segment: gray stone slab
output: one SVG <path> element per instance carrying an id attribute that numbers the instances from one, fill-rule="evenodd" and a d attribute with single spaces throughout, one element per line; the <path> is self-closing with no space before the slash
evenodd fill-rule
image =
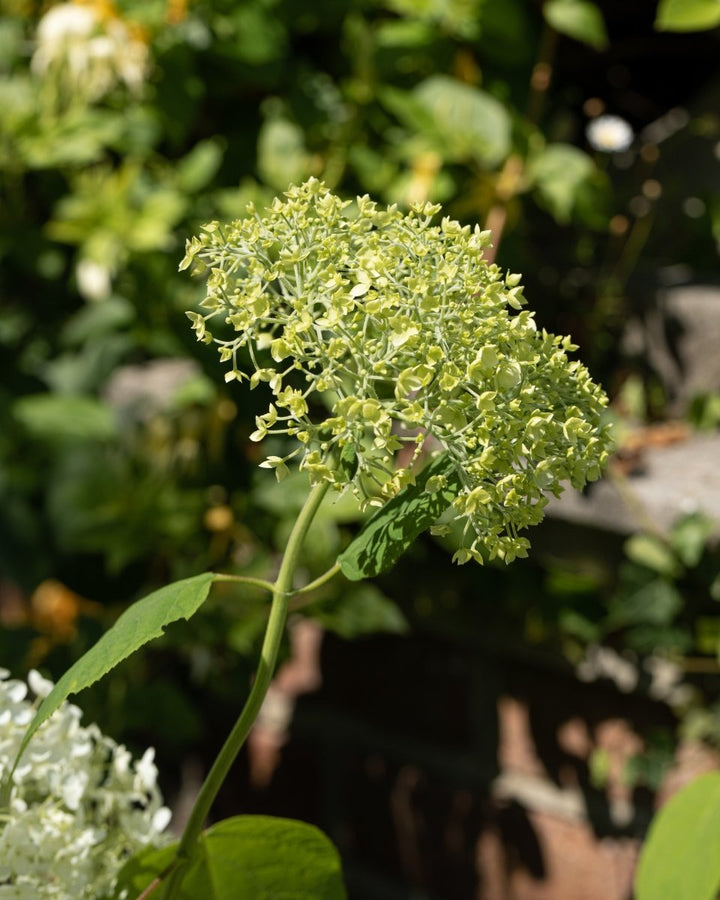
<path id="1" fill-rule="evenodd" d="M 685 441 L 662 447 L 648 447 L 643 451 L 641 472 L 628 476 L 606 476 L 602 481 L 592 484 L 585 494 L 568 488 L 559 499 L 551 498 L 547 508 L 548 515 L 556 519 L 622 534 L 630 534 L 638 530 L 659 529 L 666 532 L 681 515 L 694 511 L 702 511 L 716 521 L 716 534 L 720 535 L 720 433 L 696 435 Z"/>

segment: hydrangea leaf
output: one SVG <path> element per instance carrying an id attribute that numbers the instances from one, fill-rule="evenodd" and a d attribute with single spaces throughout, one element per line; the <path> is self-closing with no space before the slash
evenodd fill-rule
<path id="1" fill-rule="evenodd" d="M 670 578 L 674 578 L 680 575 L 682 568 L 676 555 L 666 541 L 655 535 L 644 533 L 638 533 L 629 538 L 625 545 L 625 552 L 628 558 L 634 562 Z"/>
<path id="2" fill-rule="evenodd" d="M 609 42 L 602 13 L 597 5 L 587 0 L 550 0 L 543 7 L 543 14 L 548 24 L 558 32 L 587 44 L 600 51 L 607 48 Z"/>
<path id="3" fill-rule="evenodd" d="M 196 192 L 205 189 L 217 172 L 223 160 L 224 148 L 218 139 L 214 138 L 201 141 L 178 163 L 176 174 L 179 186 L 184 192 Z"/>
<path id="4" fill-rule="evenodd" d="M 391 567 L 424 530 L 429 528 L 452 503 L 460 488 L 460 479 L 448 454 L 443 454 L 426 467 L 416 478 L 415 483 L 406 487 L 368 519 L 361 531 L 349 546 L 338 558 L 343 573 L 349 580 L 356 581 L 377 576 Z M 441 485 L 434 492 L 427 489 L 435 484 Z"/>
<path id="5" fill-rule="evenodd" d="M 491 167 L 498 165 L 508 155 L 511 145 L 511 122 L 505 107 L 491 95 L 477 88 L 445 75 L 433 75 L 421 83 L 413 92 L 416 99 L 432 117 L 438 133 L 442 135 L 446 157 L 451 160 L 474 158 L 480 165 Z"/>
<path id="6" fill-rule="evenodd" d="M 335 847 L 320 830 L 303 822 L 264 816 L 237 816 L 220 822 L 210 828 L 200 837 L 179 894 L 179 900 L 194 900 L 201 897 L 207 900 L 344 900 L 346 894 L 342 879 L 340 859 Z M 175 846 L 141 853 L 128 862 L 120 874 L 115 896 L 118 900 L 128 888 L 131 896 L 137 896 L 171 863 Z"/>
<path id="7" fill-rule="evenodd" d="M 79 659 L 62 677 L 41 703 L 22 740 L 15 761 L 15 767 L 33 735 L 44 721 L 50 717 L 71 694 L 76 694 L 96 682 L 126 658 L 148 642 L 162 635 L 165 628 L 178 619 L 191 617 L 206 599 L 215 575 L 210 572 L 191 577 L 165 586 L 130 606 L 92 648 Z"/>
<path id="8" fill-rule="evenodd" d="M 709 849 L 720 846 L 720 773 L 712 772 L 701 776 L 673 796 L 654 819 L 640 857 L 635 887 L 637 900 L 714 900 L 720 888 L 720 855 Z"/>
<path id="9" fill-rule="evenodd" d="M 280 189 L 293 182 L 301 180 L 307 175 L 309 167 L 309 156 L 305 148 L 303 132 L 298 126 L 286 119 L 278 117 L 265 121 L 261 128 L 258 139 L 258 167 L 263 180 L 273 188 Z"/>
<path id="10" fill-rule="evenodd" d="M 57 442 L 77 440 L 86 441 L 101 440 L 110 440 L 117 435 L 117 426 L 111 409 L 105 404 L 93 397 L 51 394 L 33 394 L 25 397 L 16 402 L 13 408 L 14 415 L 32 435 L 40 439 Z"/>
<path id="11" fill-rule="evenodd" d="M 705 30 L 713 28 L 720 24 L 720 0 L 661 0 L 658 7 L 655 23 L 656 30 L 681 32 Z"/>
<path id="12" fill-rule="evenodd" d="M 542 204 L 560 224 L 564 224 L 570 221 L 580 191 L 594 175 L 596 168 L 592 160 L 585 152 L 571 145 L 562 143 L 555 143 L 547 146 L 532 160 L 528 168 L 528 177 L 532 182 Z"/>

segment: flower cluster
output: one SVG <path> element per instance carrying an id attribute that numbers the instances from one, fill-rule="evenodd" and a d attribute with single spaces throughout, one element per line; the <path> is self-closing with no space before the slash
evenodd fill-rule
<path id="1" fill-rule="evenodd" d="M 395 207 L 380 208 L 365 195 L 351 208 L 314 179 L 290 190 L 261 215 L 250 206 L 247 218 L 225 225 L 213 222 L 189 242 L 181 267 L 209 273 L 202 312 L 189 312 L 198 340 L 217 343 L 221 361 L 231 364 L 225 380 L 249 380 L 251 389 L 265 381 L 275 399 L 258 419 L 253 441 L 274 433 L 294 436 L 300 444 L 288 457 L 270 456 L 263 464 L 285 473 L 287 461 L 294 456 L 313 481 L 327 480 L 340 489 L 350 483 L 361 498 L 388 498 L 413 480 L 412 468 L 428 435 L 447 452 L 462 484 L 453 511 L 466 525 L 456 561 L 482 560 L 481 547 L 505 561 L 527 554 L 528 542 L 517 532 L 541 520 L 548 490 L 557 494 L 564 479 L 579 487 L 598 476 L 608 456 L 609 435 L 599 422 L 606 397 L 579 362 L 569 360 L 570 340 L 539 331 L 525 305 L 519 275 L 504 274 L 482 256 L 491 235 L 444 217 L 440 224 L 431 224 L 439 206 L 417 205 L 405 216 Z M 239 351 L 249 354 L 253 373 L 241 371 Z"/>
<path id="2" fill-rule="evenodd" d="M 162 805 L 151 748 L 135 763 L 127 749 L 102 734 L 96 726 L 81 727 L 79 708 L 66 703 L 37 731 L 14 774 L 9 810 L 0 810 L 0 899 L 15 900 L 91 900 L 111 894 L 117 874 L 127 858 L 145 846 L 159 844 L 171 812 Z M 8 679 L 7 670 L 0 670 L 0 779 L 6 777 L 34 711 L 24 682 Z M 27 679 L 36 695 L 45 696 L 53 685 L 33 671 Z"/>
<path id="3" fill-rule="evenodd" d="M 104 3 L 63 2 L 51 7 L 39 22 L 36 37 L 36 46 L 32 60 L 32 70 L 39 75 L 52 74 L 65 84 L 69 91 L 92 100 L 98 99 L 120 83 L 137 92 L 144 83 L 148 64 L 148 49 L 146 44 L 130 26 L 112 12 L 112 5 Z"/>

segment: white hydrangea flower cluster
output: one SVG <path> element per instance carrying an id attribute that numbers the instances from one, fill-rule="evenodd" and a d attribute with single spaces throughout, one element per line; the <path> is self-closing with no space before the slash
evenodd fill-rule
<path id="1" fill-rule="evenodd" d="M 39 76 L 53 75 L 73 93 L 95 100 L 106 94 L 118 84 L 123 84 L 132 91 L 138 92 L 144 84 L 148 68 L 148 47 L 133 28 L 117 16 L 108 12 L 111 8 L 107 4 L 95 3 L 65 2 L 52 6 L 40 20 L 36 35 L 36 46 L 31 63 L 32 71 Z"/>
<path id="2" fill-rule="evenodd" d="M 117 874 L 127 858 L 145 846 L 164 843 L 162 833 L 170 820 L 170 811 L 161 804 L 153 749 L 148 749 L 140 760 L 134 762 L 128 750 L 102 734 L 96 725 L 80 726 L 81 711 L 67 702 L 37 731 L 14 773 L 10 807 L 0 811 L 0 900 L 95 900 L 112 894 Z M 0 669 L 0 781 L 7 775 L 34 711 L 25 682 L 8 679 L 10 673 Z M 32 671 L 27 682 L 38 697 L 47 696 L 53 684 Z"/>
<path id="3" fill-rule="evenodd" d="M 247 218 L 225 225 L 213 222 L 189 242 L 181 268 L 209 272 L 203 312 L 188 312 L 199 340 L 218 344 L 221 361 L 232 364 L 225 380 L 249 379 L 251 389 L 266 381 L 275 397 L 251 438 L 258 441 L 270 434 L 294 435 L 300 446 L 284 458 L 271 456 L 262 464 L 284 474 L 287 461 L 295 456 L 314 482 L 327 480 L 339 489 L 350 483 L 361 498 L 390 497 L 413 480 L 412 468 L 429 433 L 448 452 L 462 486 L 453 506 L 457 517 L 465 519 L 464 541 L 455 561 L 482 560 L 481 547 L 505 561 L 526 555 L 529 542 L 517 532 L 541 520 L 549 491 L 557 494 L 564 479 L 579 487 L 599 476 L 608 455 L 609 437 L 600 417 L 607 398 L 579 362 L 567 359 L 572 343 L 537 329 L 532 314 L 525 310 L 519 275 L 505 274 L 482 256 L 491 235 L 447 218 L 432 226 L 438 206 L 423 203 L 404 215 L 394 206 L 381 209 L 366 196 L 358 198 L 353 210 L 314 179 L 289 191 L 261 216 L 251 205 Z M 246 347 L 255 371 L 249 376 L 240 370 L 237 355 Z M 395 452 L 407 447 L 404 464 L 398 465 Z"/>

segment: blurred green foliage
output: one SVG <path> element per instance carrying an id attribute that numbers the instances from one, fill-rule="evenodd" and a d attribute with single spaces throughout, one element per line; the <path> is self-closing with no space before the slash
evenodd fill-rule
<path id="1" fill-rule="evenodd" d="M 347 195 L 367 192 L 387 203 L 442 200 L 451 216 L 493 227 L 501 265 L 523 273 L 541 324 L 577 336 L 584 357 L 611 389 L 628 375 L 618 366 L 618 338 L 634 304 L 632 288 L 660 267 L 682 263 L 700 271 L 716 266 L 720 212 L 716 147 L 720 127 L 711 94 L 674 120 L 669 110 L 692 99 L 706 84 L 676 77 L 671 97 L 638 76 L 614 38 L 645 28 L 646 57 L 664 68 L 673 44 L 653 44 L 653 4 L 605 22 L 599 7 L 585 0 L 479 2 L 475 0 L 90 0 L 76 5 L 0 0 L 0 621 L 0 657 L 17 671 L 34 663 L 58 675 L 131 600 L 166 582 L 210 568 L 263 576 L 271 571 L 304 487 L 268 485 L 247 436 L 266 399 L 223 385 L 210 354 L 197 350 L 184 311 L 193 307 L 203 288 L 176 273 L 186 236 L 208 219 L 243 216 L 249 199 L 261 205 L 292 182 L 314 175 Z M 154 650 L 121 669 L 88 712 L 112 730 L 146 741 L 140 703 L 163 725 L 151 736 L 167 759 L 178 759 L 198 736 L 200 695 L 223 700 L 245 690 L 251 655 L 263 626 L 264 605 L 252 595 L 226 586 L 192 626 L 176 625 Z M 689 646 L 676 580 L 698 562 L 696 538 L 687 524 L 666 545 L 646 536 L 634 540 L 612 604 L 606 610 L 581 575 L 544 568 L 543 625 L 584 644 L 622 633 L 633 648 L 664 646 L 680 652 Z M 405 618 L 376 586 L 343 591 L 328 587 L 302 612 L 345 637 L 406 628 Z M 308 581 L 330 565 L 359 520 L 357 510 L 340 502 L 318 517 L 306 562 Z M 583 136 L 586 123 L 605 109 L 627 116 L 636 133 L 630 151 L 596 152 Z M 501 577 L 510 622 L 517 597 L 528 621 L 539 616 L 523 599 L 529 570 L 522 567 Z M 681 30 L 682 3 L 661 3 L 660 27 Z M 711 428 L 718 423 L 713 402 L 698 401 L 694 415 Z M 715 59 L 700 42 L 696 79 L 703 78 L 703 53 Z"/>

